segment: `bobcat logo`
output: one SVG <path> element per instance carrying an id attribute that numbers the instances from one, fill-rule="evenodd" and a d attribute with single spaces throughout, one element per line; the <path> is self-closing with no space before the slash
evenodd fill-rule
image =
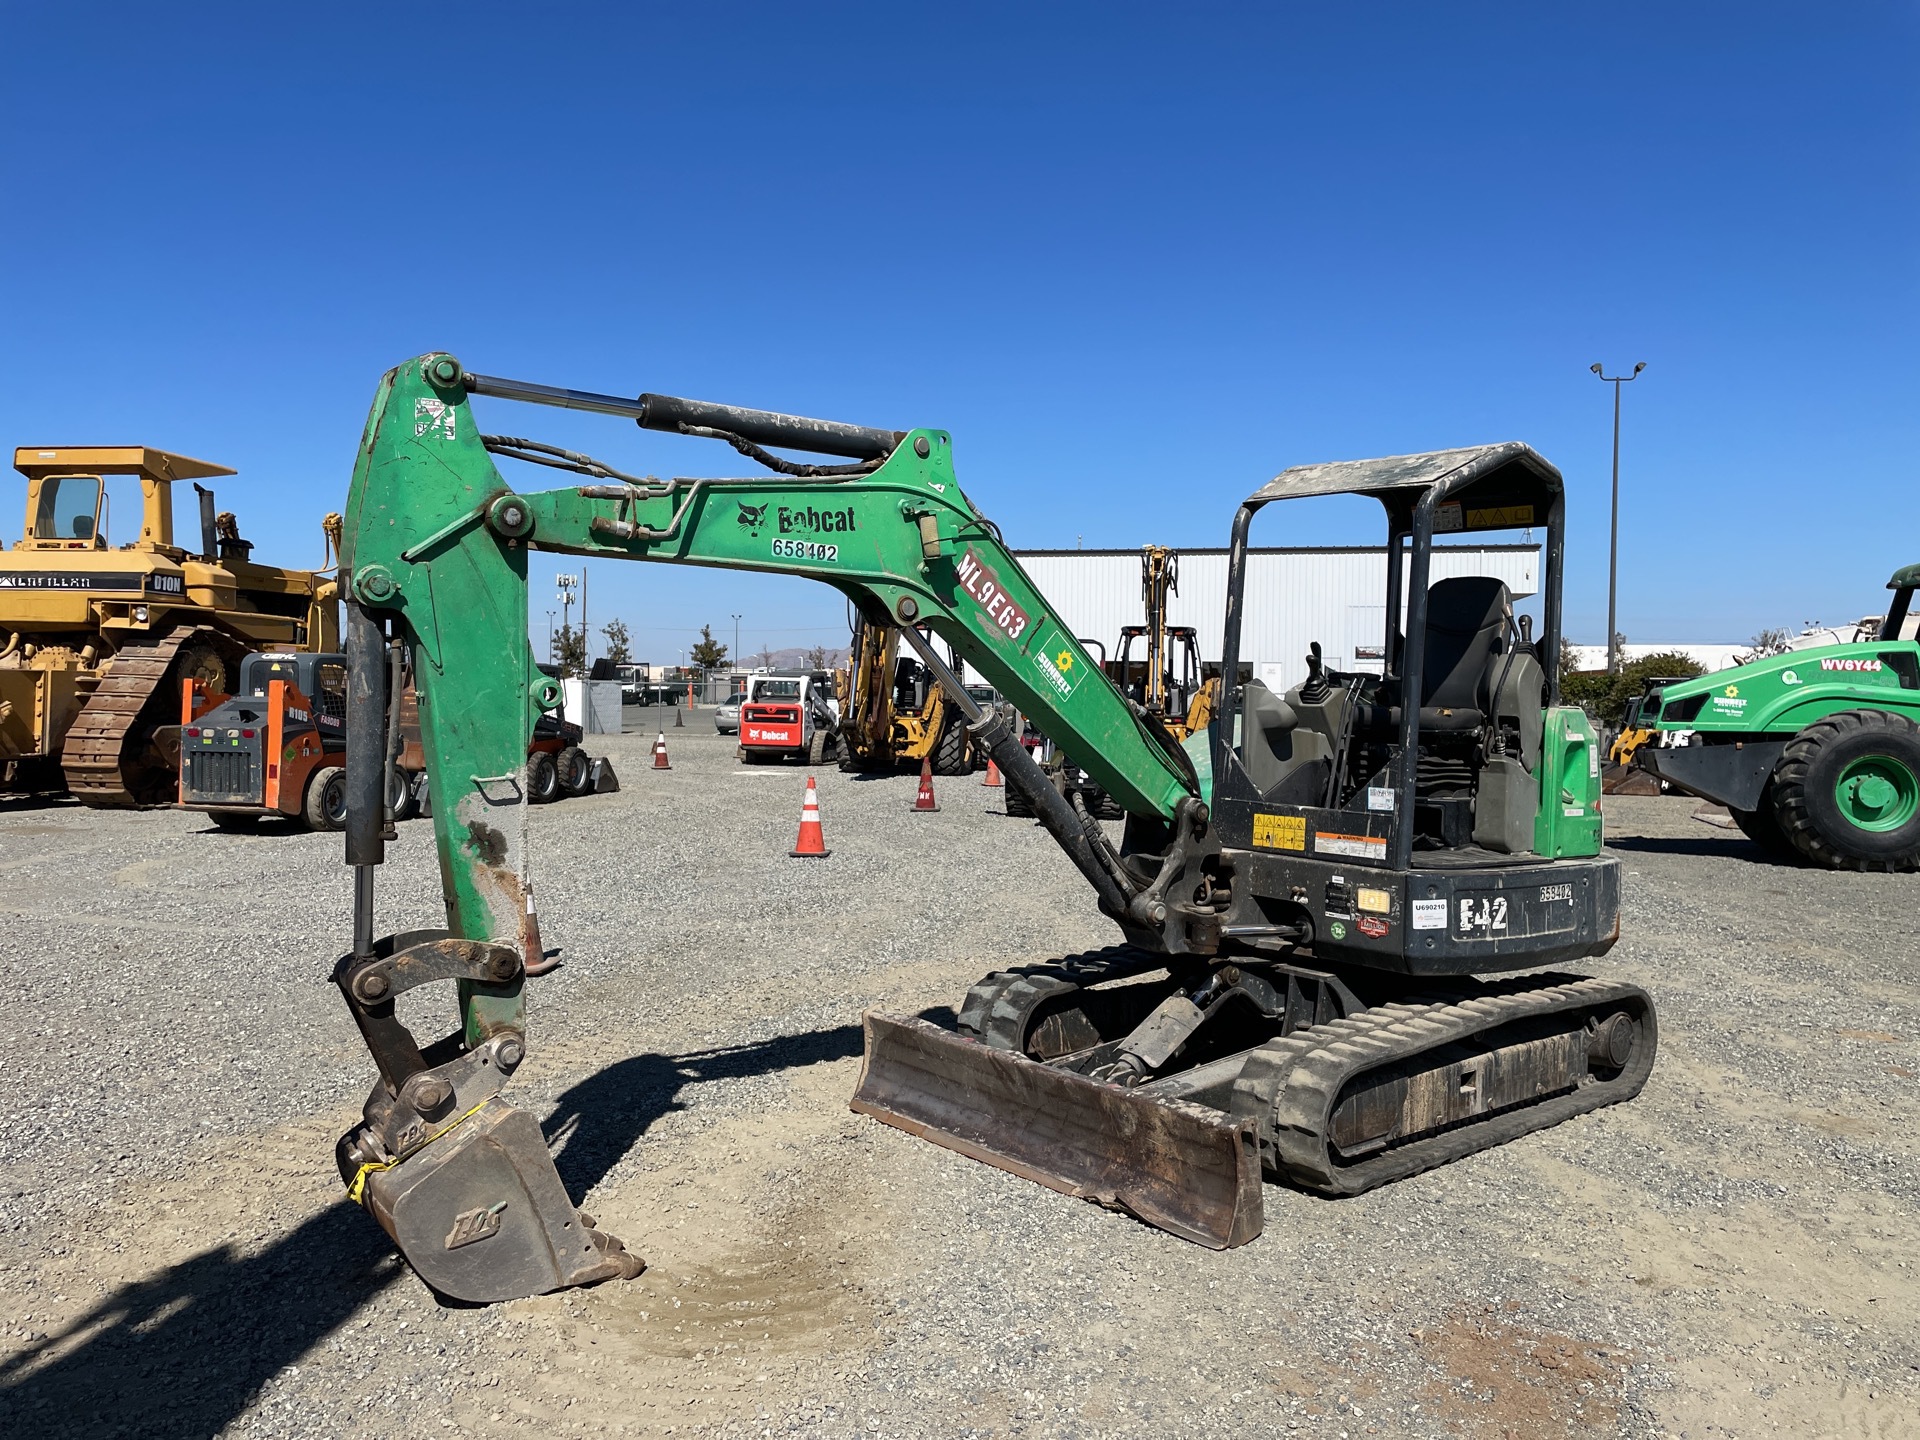
<path id="1" fill-rule="evenodd" d="M 759 528 L 763 522 L 768 505 L 752 506 L 737 502 L 739 512 L 737 520 L 741 526 L 749 528 L 750 532 L 757 537 Z"/>

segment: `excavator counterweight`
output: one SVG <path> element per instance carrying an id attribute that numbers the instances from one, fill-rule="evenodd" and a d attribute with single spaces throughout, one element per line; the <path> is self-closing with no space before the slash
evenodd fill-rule
<path id="1" fill-rule="evenodd" d="M 1496 975 L 1605 954 L 1618 936 L 1618 865 L 1600 850 L 1597 754 L 1583 715 L 1558 705 L 1561 477 L 1527 446 L 1511 444 L 1287 471 L 1244 503 L 1234 523 L 1222 668 L 1205 730 L 1182 740 L 1095 663 L 957 483 L 945 432 L 884 430 L 654 395 L 630 399 L 474 375 L 437 353 L 400 365 L 382 380 L 354 473 L 343 551 L 348 603 L 347 862 L 355 868 L 354 946 L 333 974 L 381 1076 L 338 1152 L 343 1178 L 431 1286 L 482 1301 L 632 1274 L 639 1263 L 573 1207 L 532 1122 L 499 1094 L 528 1052 L 523 986 L 540 951 L 526 829 L 530 729 L 561 700 L 526 645 L 527 551 L 799 574 L 840 589 L 863 618 L 896 634 L 1083 878 L 1123 942 L 1110 949 L 988 975 L 963 998 L 955 1028 L 872 1013 L 855 1108 L 918 1136 L 1213 1247 L 1245 1243 L 1261 1230 L 1261 1174 L 1331 1195 L 1351 1194 L 1625 1098 L 1644 1084 L 1657 1046 L 1652 1003 L 1636 987 L 1563 974 Z M 1335 674 L 1313 657 L 1306 679 L 1281 696 L 1239 675 L 1247 535 L 1255 511 L 1276 500 L 1322 493 L 1372 494 L 1387 510 L 1390 553 L 1383 674 Z M 417 682 L 448 930 L 377 936 L 371 870 L 384 859 L 390 692 L 403 646 Z M 561 405 L 725 443 L 771 474 L 656 481 L 560 447 L 481 431 L 472 396 Z M 1427 582 L 1434 532 L 1542 525 L 1548 534 L 1543 635 L 1537 643 L 1498 580 Z M 1043 731 L 1127 817 L 1117 837 L 1026 753 L 1002 712 L 985 710 L 960 683 L 964 661 Z M 454 987 L 459 1027 L 424 1046 L 394 1016 L 396 995 L 431 982 Z M 521 493 L 494 466 L 495 455 L 570 472 L 573 485 Z M 844 463 L 796 462 L 774 449 L 834 457 Z"/>

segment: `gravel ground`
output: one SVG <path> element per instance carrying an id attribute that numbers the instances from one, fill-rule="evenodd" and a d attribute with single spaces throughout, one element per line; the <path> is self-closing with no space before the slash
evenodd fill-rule
<path id="1" fill-rule="evenodd" d="M 1920 1290 L 1917 1285 L 1920 878 L 1824 874 L 1766 864 L 1742 837 L 1692 822 L 1684 799 L 1609 799 L 1609 832 L 1627 867 L 1625 938 L 1593 971 L 1644 983 L 1660 1005 L 1663 1055 L 1642 1098 L 1352 1201 L 1329 1202 L 1269 1187 L 1266 1234 L 1241 1250 L 1213 1254 L 851 1115 L 862 1009 L 950 1006 L 982 972 L 1108 943 L 1081 881 L 1044 835 L 972 779 L 939 781 L 940 814 L 909 814 L 914 780 L 819 774 L 830 860 L 788 860 L 804 781 L 791 767 L 743 768 L 701 715 L 668 733 L 673 770 L 646 768 L 650 731 L 603 739 L 626 788 L 533 812 L 543 929 L 569 963 L 532 987 L 532 1057 L 508 1092 L 547 1123 L 569 1191 L 651 1264 L 639 1281 L 482 1309 L 440 1307 L 338 1189 L 330 1145 L 355 1116 L 373 1071 L 325 974 L 349 933 L 350 882 L 337 837 L 273 830 L 230 836 L 183 812 L 91 813 L 66 805 L 0 807 L 0 959 L 15 977 L 15 1054 L 1 1099 L 0 1430 L 52 1436 L 601 1434 L 1571 1436 L 1913 1435 L 1920 1406 Z M 379 881 L 382 929 L 437 923 L 438 886 L 426 822 L 409 822 Z"/>

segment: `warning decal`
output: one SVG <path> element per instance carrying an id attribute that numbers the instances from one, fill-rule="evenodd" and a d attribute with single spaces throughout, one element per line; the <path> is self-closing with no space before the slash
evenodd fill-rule
<path id="1" fill-rule="evenodd" d="M 1257 848 L 1305 851 L 1305 822 L 1303 817 L 1256 813 L 1254 817 L 1252 843 Z"/>

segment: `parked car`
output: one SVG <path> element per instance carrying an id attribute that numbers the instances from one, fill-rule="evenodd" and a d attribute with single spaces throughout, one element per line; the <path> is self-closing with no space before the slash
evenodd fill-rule
<path id="1" fill-rule="evenodd" d="M 715 715 L 716 730 L 722 734 L 737 734 L 739 727 L 739 708 L 745 696 L 738 694 L 730 696 L 716 708 Z"/>

